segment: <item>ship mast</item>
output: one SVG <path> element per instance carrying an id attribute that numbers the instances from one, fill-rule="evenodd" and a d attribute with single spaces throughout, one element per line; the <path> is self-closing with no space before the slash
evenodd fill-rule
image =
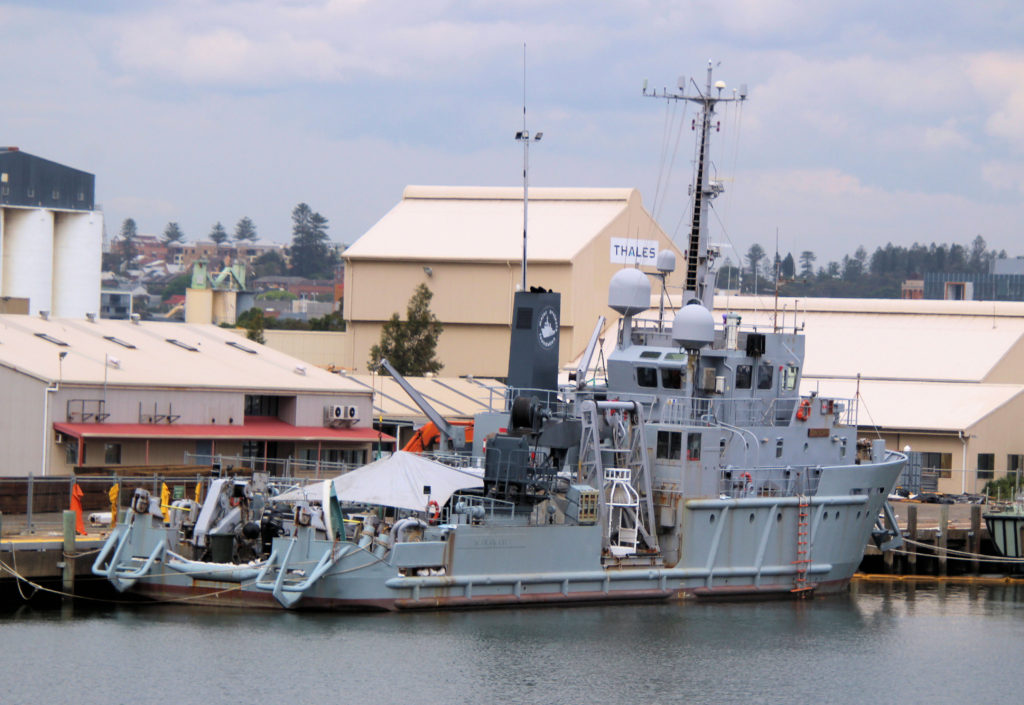
<path id="1" fill-rule="evenodd" d="M 720 129 L 720 123 L 713 120 L 715 105 L 720 102 L 742 102 L 748 97 L 745 84 L 731 96 L 721 97 L 726 84 L 722 81 L 712 84 L 713 63 L 708 61 L 706 85 L 703 92 L 693 81 L 694 94 L 687 94 L 685 80 L 681 78 L 678 84 L 680 93 L 670 93 L 664 89 L 660 94 L 655 91 L 648 93 L 645 85 L 643 95 L 651 97 L 692 102 L 700 106 L 700 116 L 693 121 L 693 129 L 699 129 L 697 158 L 695 180 L 690 192 L 693 197 L 693 211 L 686 253 L 686 276 L 684 290 L 683 304 L 697 301 L 712 310 L 714 286 L 714 271 L 712 266 L 716 252 L 709 249 L 707 221 L 705 217 L 705 208 L 724 190 L 721 182 L 710 179 L 709 164 L 709 144 L 711 128 Z"/>

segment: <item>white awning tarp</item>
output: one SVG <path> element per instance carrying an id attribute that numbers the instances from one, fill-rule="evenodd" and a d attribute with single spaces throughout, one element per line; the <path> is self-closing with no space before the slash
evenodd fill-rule
<path id="1" fill-rule="evenodd" d="M 461 490 L 483 488 L 482 471 L 465 468 L 457 468 L 434 461 L 413 453 L 398 451 L 392 455 L 336 477 L 333 481 L 338 502 L 378 505 L 418 511 L 425 511 L 429 502 L 434 501 L 443 506 L 454 493 Z M 320 492 L 298 489 L 275 497 L 275 501 L 296 501 L 311 499 Z"/>

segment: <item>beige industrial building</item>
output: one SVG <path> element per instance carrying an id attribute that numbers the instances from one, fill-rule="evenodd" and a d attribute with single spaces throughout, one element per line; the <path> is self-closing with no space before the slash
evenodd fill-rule
<path id="1" fill-rule="evenodd" d="M 426 284 L 434 294 L 430 309 L 445 326 L 438 345 L 438 359 L 444 364 L 443 375 L 507 376 L 508 349 L 513 293 L 520 287 L 523 238 L 523 191 L 515 188 L 444 187 L 409 186 L 400 202 L 345 252 L 346 270 L 345 316 L 349 326 L 351 356 L 342 365 L 355 370 L 366 370 L 370 347 L 379 342 L 382 325 L 396 312 L 404 318 L 408 301 L 419 284 Z M 560 361 L 564 363 L 579 355 L 587 343 L 599 315 L 607 315 L 607 285 L 616 270 L 639 263 L 652 265 L 659 249 L 673 250 L 681 266 L 683 257 L 646 210 L 636 189 L 532 188 L 529 197 L 527 285 L 561 292 Z"/>
<path id="2" fill-rule="evenodd" d="M 222 457 L 241 459 L 243 466 L 280 472 L 288 466 L 316 468 L 367 462 L 372 451 L 393 449 L 393 439 L 372 429 L 371 392 L 363 386 L 265 346 L 257 345 L 232 331 L 209 325 L 97 319 L 61 319 L 7 314 L 0 317 L 0 476 L 40 476 L 211 463 Z"/>

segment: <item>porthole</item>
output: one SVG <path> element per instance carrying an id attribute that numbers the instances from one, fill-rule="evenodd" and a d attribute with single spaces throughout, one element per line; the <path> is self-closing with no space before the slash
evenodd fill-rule
<path id="1" fill-rule="evenodd" d="M 778 512 L 776 517 L 776 521 L 779 522 L 781 522 L 782 518 L 782 513 L 780 512 Z"/>
<path id="2" fill-rule="evenodd" d="M 755 519 L 755 515 L 752 511 L 752 513 L 750 513 L 748 521 L 751 523 L 753 523 Z"/>
<path id="3" fill-rule="evenodd" d="M 709 517 L 709 523 L 713 524 L 715 522 L 716 516 L 713 514 L 712 513 Z"/>
<path id="4" fill-rule="evenodd" d="M 823 521 L 828 519 L 828 512 L 824 512 L 823 515 Z"/>

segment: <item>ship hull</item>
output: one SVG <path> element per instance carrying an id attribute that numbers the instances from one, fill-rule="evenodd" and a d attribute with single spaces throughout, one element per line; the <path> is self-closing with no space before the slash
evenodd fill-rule
<path id="1" fill-rule="evenodd" d="M 122 588 L 149 599 L 204 606 L 339 611 L 399 611 L 656 602 L 691 599 L 712 600 L 756 600 L 796 598 L 842 592 L 858 566 L 884 499 L 902 467 L 902 460 L 837 468 L 835 478 L 826 473 L 821 483 L 833 492 L 806 498 L 787 497 L 711 498 L 685 500 L 680 528 L 672 535 L 681 543 L 680 560 L 670 567 L 654 552 L 614 558 L 603 551 L 600 525 L 452 525 L 442 539 L 398 545 L 384 558 L 345 542 L 332 543 L 311 537 L 275 539 L 275 552 L 292 548 L 288 575 L 309 576 L 311 566 L 332 550 L 341 554 L 330 570 L 289 600 L 282 599 L 281 582 L 248 576 L 222 580 L 185 572 L 160 548 L 172 538 L 167 528 L 140 515 L 126 530 L 119 575 L 128 576 L 149 560 L 150 568 L 138 577 L 122 579 Z M 806 564 L 800 567 L 799 528 L 802 515 L 807 517 L 809 547 Z"/>

